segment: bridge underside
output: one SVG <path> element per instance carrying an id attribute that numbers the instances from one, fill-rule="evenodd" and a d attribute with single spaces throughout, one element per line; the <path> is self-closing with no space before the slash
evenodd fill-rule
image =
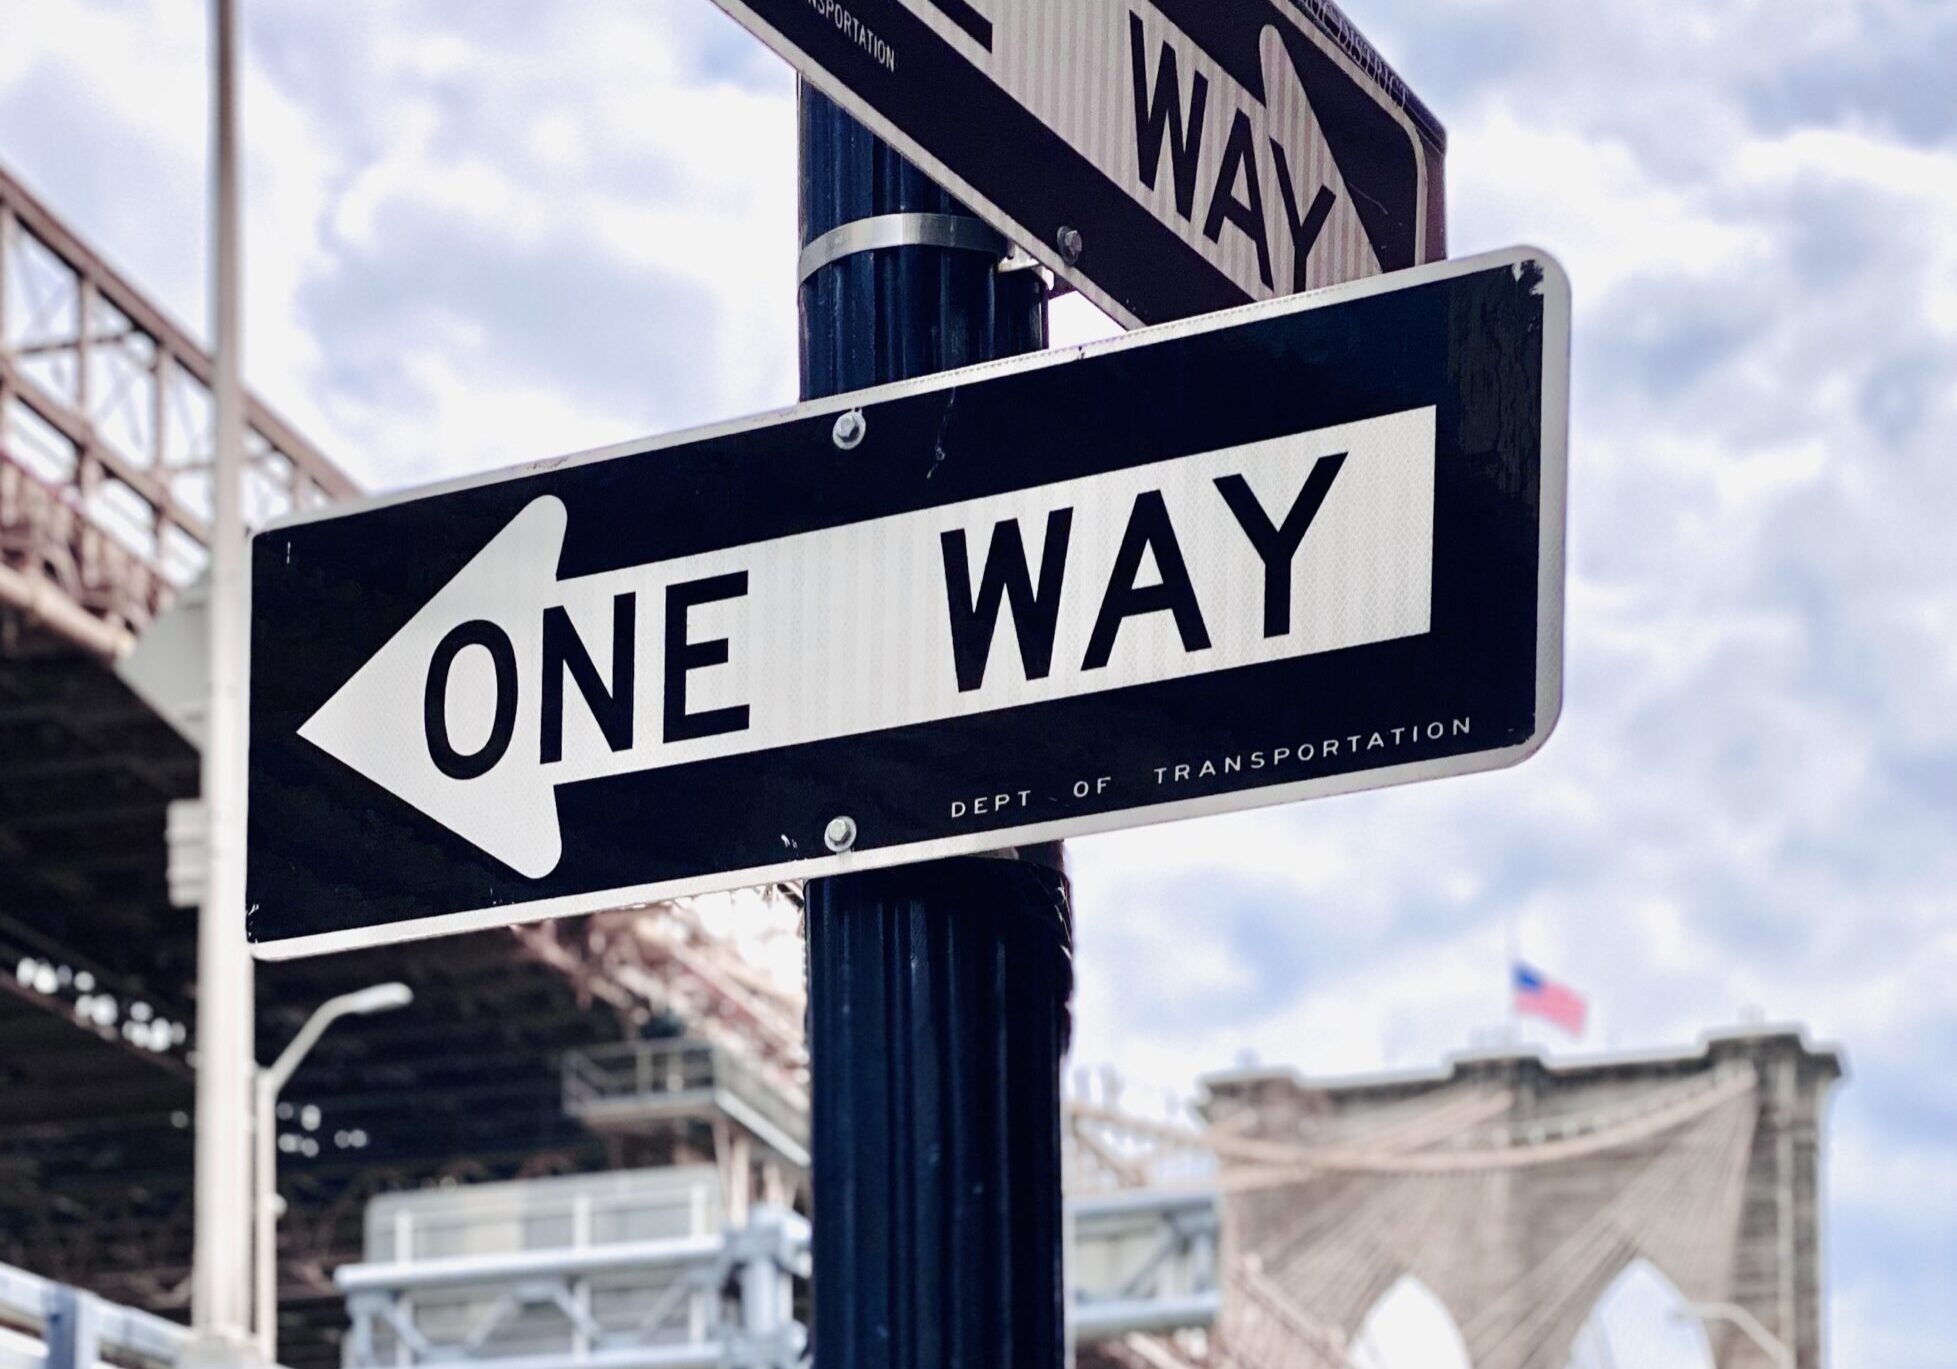
<path id="1" fill-rule="evenodd" d="M 105 660 L 20 611 L 0 611 L 0 1260 L 169 1316 L 186 1313 L 190 1255 L 196 914 L 168 903 L 165 806 L 198 790 L 197 753 L 123 685 Z M 382 1191 L 608 1169 L 617 1149 L 563 1110 L 561 1063 L 567 1051 L 694 1029 L 709 1016 L 743 1042 L 757 1035 L 754 1001 L 731 989 L 716 997 L 698 946 L 673 963 L 634 929 L 653 913 L 476 935 L 258 968 L 260 1057 L 270 1056 L 324 998 L 382 980 L 404 979 L 417 995 L 409 1010 L 343 1023 L 325 1038 L 287 1090 L 281 1126 L 281 1360 L 300 1369 L 337 1367 L 347 1313 L 330 1271 L 361 1256 L 366 1201 Z M 766 1038 L 792 1055 L 793 1023 L 767 1023 Z"/>
<path id="2" fill-rule="evenodd" d="M 169 905 L 166 806 L 198 792 L 196 751 L 126 687 L 112 668 L 202 564 L 209 496 L 212 364 L 192 338 L 0 168 L 0 1260 L 142 1307 L 180 1316 L 186 1308 L 190 1246 L 196 913 Z M 561 1109 L 559 1061 L 564 1050 L 662 1028 L 645 997 L 606 991 L 577 930 L 504 933 L 259 969 L 257 1030 L 262 1056 L 285 1042 L 320 999 L 379 980 L 405 979 L 417 992 L 412 1009 L 336 1027 L 289 1087 L 281 1131 L 283 1358 L 295 1366 L 335 1364 L 345 1309 L 327 1277 L 335 1263 L 359 1257 L 364 1202 L 387 1189 L 604 1166 L 606 1149 Z M 253 521 L 353 493 L 355 485 L 267 406 L 248 402 L 244 499 Z"/>
<path id="3" fill-rule="evenodd" d="M 102 662 L 15 627 L 0 648 L 0 1137 L 0 1259 L 144 1308 L 181 1316 L 186 1304 L 191 1232 L 195 913 L 169 907 L 165 885 L 164 805 L 196 792 L 196 754 L 129 694 Z M 604 1167 L 606 1149 L 560 1109 L 559 1060 L 564 1049 L 617 1039 L 630 1028 L 629 1015 L 591 997 L 507 932 L 259 969 L 259 1037 L 264 1052 L 284 1042 L 318 1000 L 382 979 L 406 979 L 417 993 L 409 1011 L 344 1024 L 326 1039 L 286 1093 L 293 1107 L 281 1123 L 281 1187 L 291 1209 L 281 1229 L 284 1360 L 296 1366 L 336 1364 L 345 1305 L 330 1284 L 330 1269 L 361 1252 L 361 1213 L 372 1194 L 393 1189 Z"/>
<path id="4" fill-rule="evenodd" d="M 132 695 L 101 662 L 75 651 L 15 613 L 0 610 L 0 968 L 0 1041 L 0 1123 L 11 1131 L 45 1122 L 188 1106 L 189 1071 L 175 1024 L 188 1024 L 192 948 L 186 915 L 169 913 L 165 891 L 164 819 L 168 801 L 196 793 L 196 754 Z M 129 1021 L 123 1003 L 146 1003 L 157 1026 Z M 48 986 L 39 964 L 52 965 L 56 981 Z"/>

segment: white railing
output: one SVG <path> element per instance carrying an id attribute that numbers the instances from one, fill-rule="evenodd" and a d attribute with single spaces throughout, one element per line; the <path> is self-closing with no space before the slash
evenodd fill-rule
<path id="1" fill-rule="evenodd" d="M 482 1361 L 500 1369 L 774 1369 L 800 1364 L 807 1337 L 793 1315 L 793 1281 L 809 1276 L 809 1226 L 793 1212 L 763 1205 L 747 1230 L 552 1250 L 532 1250 L 343 1266 L 334 1277 L 347 1298 L 351 1329 L 344 1343 L 344 1369 L 404 1369 Z M 1068 1202 L 1069 1328 L 1079 1344 L 1215 1326 L 1222 1308 L 1218 1250 L 1222 1202 L 1215 1191 L 1136 1191 L 1085 1196 Z"/>
<path id="2" fill-rule="evenodd" d="M 342 1266 L 334 1277 L 347 1299 L 351 1328 L 342 1349 L 345 1369 L 410 1369 L 414 1366 L 492 1359 L 497 1369 L 769 1369 L 798 1365 L 806 1347 L 806 1331 L 793 1317 L 793 1280 L 808 1276 L 809 1228 L 795 1212 L 763 1206 L 744 1231 L 558 1250 L 535 1250 Z"/>
<path id="3" fill-rule="evenodd" d="M 107 1364 L 173 1367 L 189 1334 L 185 1327 L 153 1314 L 111 1303 L 92 1294 L 0 1263 L 0 1366 L 13 1369 L 88 1369 Z"/>

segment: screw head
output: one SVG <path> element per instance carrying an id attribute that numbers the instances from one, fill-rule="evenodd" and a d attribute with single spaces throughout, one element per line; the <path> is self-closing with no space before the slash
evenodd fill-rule
<path id="1" fill-rule="evenodd" d="M 852 450 L 862 443 L 867 432 L 867 421 L 861 410 L 853 409 L 837 416 L 832 431 L 832 437 L 836 448 L 846 451 Z"/>
<path id="2" fill-rule="evenodd" d="M 852 848 L 857 838 L 858 830 L 855 821 L 847 815 L 839 815 L 828 823 L 824 833 L 825 844 L 832 852 L 840 854 Z"/>
<path id="3" fill-rule="evenodd" d="M 1070 226 L 1061 226 L 1056 235 L 1056 245 L 1063 262 L 1070 266 L 1077 264 L 1084 250 L 1084 240 L 1080 230 Z"/>

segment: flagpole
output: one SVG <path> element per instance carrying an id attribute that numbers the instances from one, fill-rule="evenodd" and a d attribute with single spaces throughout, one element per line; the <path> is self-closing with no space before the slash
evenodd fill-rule
<path id="1" fill-rule="evenodd" d="M 1501 969 L 1505 1014 L 1503 1038 L 1505 1047 L 1512 1051 L 1517 1047 L 1519 1036 L 1516 1002 L 1514 973 L 1518 960 L 1518 950 L 1512 909 L 1505 908 L 1503 916 L 1503 963 Z"/>

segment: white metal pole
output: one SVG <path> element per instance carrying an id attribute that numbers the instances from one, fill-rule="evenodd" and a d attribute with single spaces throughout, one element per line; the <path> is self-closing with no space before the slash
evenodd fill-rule
<path id="1" fill-rule="evenodd" d="M 1519 1037 L 1515 1004 L 1516 998 L 1515 972 L 1520 959 L 1515 930 L 1513 910 L 1505 909 L 1503 924 L 1503 963 L 1501 981 L 1504 993 L 1503 1048 L 1512 1052 L 1516 1047 Z"/>
<path id="2" fill-rule="evenodd" d="M 253 1246 L 255 1295 L 254 1312 L 259 1354 L 268 1366 L 277 1362 L 277 1223 L 282 1214 L 276 1180 L 276 1107 L 279 1085 L 267 1071 L 259 1070 L 254 1081 L 255 1203 L 255 1236 Z"/>
<path id="3" fill-rule="evenodd" d="M 252 1089 L 256 1161 L 254 1165 L 253 1317 L 258 1351 L 268 1365 L 277 1363 L 277 1224 L 284 1211 L 277 1189 L 276 1110 L 282 1090 L 329 1027 L 343 1017 L 401 1009 L 413 1001 L 413 993 L 405 983 L 389 982 L 335 997 L 316 1008 L 271 1066 L 253 1070 Z"/>
<path id="4" fill-rule="evenodd" d="M 219 1345 L 250 1351 L 252 1158 L 250 1136 L 253 1095 L 254 976 L 245 938 L 244 835 L 244 535 L 241 492 L 244 413 L 241 367 L 239 166 L 236 97 L 238 44 L 236 0 L 212 0 L 213 198 L 212 317 L 215 415 L 210 563 L 210 704 L 201 791 L 207 811 L 209 869 L 199 923 L 193 1324 L 211 1354 Z"/>

